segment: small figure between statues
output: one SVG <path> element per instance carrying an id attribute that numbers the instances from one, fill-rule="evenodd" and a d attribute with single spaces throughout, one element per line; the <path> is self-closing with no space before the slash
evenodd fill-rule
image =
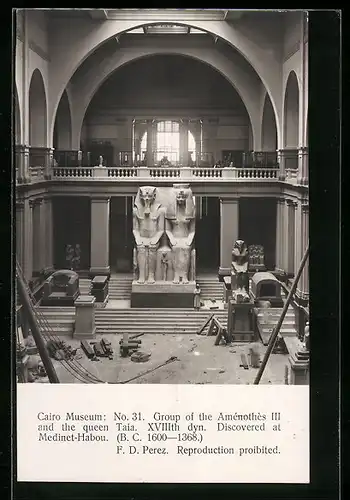
<path id="1" fill-rule="evenodd" d="M 198 283 L 197 282 L 194 292 L 194 308 L 197 310 L 199 310 L 201 306 L 201 299 L 200 301 L 201 290 Z"/>

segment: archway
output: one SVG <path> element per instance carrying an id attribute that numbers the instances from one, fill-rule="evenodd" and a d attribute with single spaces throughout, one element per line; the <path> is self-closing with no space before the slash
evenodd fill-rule
<path id="1" fill-rule="evenodd" d="M 35 69 L 32 75 L 29 90 L 29 142 L 31 147 L 46 147 L 47 143 L 47 105 L 45 89 L 43 79 L 41 73 L 38 69 Z"/>
<path id="2" fill-rule="evenodd" d="M 53 142 L 53 146 L 55 149 L 66 150 L 71 150 L 72 132 L 71 113 L 69 101 L 66 89 L 61 98 L 58 108 L 56 116 L 54 131 Z"/>
<path id="3" fill-rule="evenodd" d="M 284 103 L 284 147 L 288 149 L 297 149 L 299 140 L 299 89 L 297 77 L 294 71 L 291 71 L 288 78 L 286 87 Z"/>
<path id="4" fill-rule="evenodd" d="M 241 70 L 240 66 L 215 50 L 202 51 L 194 48 L 189 49 L 181 48 L 153 48 L 145 47 L 137 50 L 126 51 L 104 60 L 94 68 L 93 77 L 88 79 L 82 77 L 81 81 L 76 79 L 73 92 L 75 114 L 74 119 L 73 142 L 79 145 L 85 115 L 95 95 L 107 80 L 111 78 L 113 74 L 128 65 L 147 58 L 152 58 L 160 56 L 182 56 L 188 59 L 199 62 L 217 72 L 228 82 L 241 98 L 250 121 L 249 128 L 251 133 L 250 142 L 252 150 L 255 144 L 260 144 L 261 126 L 260 115 L 261 111 L 257 105 L 261 88 L 259 84 L 255 86 L 253 81 L 247 73 Z"/>
<path id="5" fill-rule="evenodd" d="M 21 116 L 19 102 L 17 87 L 16 85 L 14 91 L 15 97 L 14 108 L 15 128 L 14 126 L 15 132 L 15 144 L 17 145 L 21 144 Z"/>
<path id="6" fill-rule="evenodd" d="M 80 35 L 77 30 L 73 30 L 70 24 L 57 31 L 58 37 L 52 47 L 58 47 L 53 50 L 52 59 L 55 68 L 62 68 L 53 80 L 52 95 L 57 97 L 57 102 L 53 101 L 50 115 L 54 121 L 59 100 L 70 79 L 84 61 L 105 42 L 135 28 L 141 28 L 146 25 L 156 25 L 160 22 L 150 17 L 146 22 L 138 20 L 123 21 L 119 20 L 112 23 L 107 21 L 101 25 L 84 40 L 84 45 L 79 39 Z M 177 19 L 173 18 L 171 22 L 178 25 L 198 29 L 211 34 L 224 41 L 237 50 L 250 64 L 254 69 L 265 86 L 272 99 L 274 109 L 278 117 L 277 124 L 279 123 L 280 113 L 279 98 L 281 94 L 279 82 L 275 77 L 278 72 L 278 63 L 274 55 L 265 50 L 263 45 L 255 43 L 238 27 L 217 22 L 199 21 L 193 20 L 189 22 L 183 19 L 183 15 L 180 11 Z M 64 50 L 64 46 L 68 48 L 77 46 L 77 50 Z M 51 126 L 53 131 L 53 120 Z"/>
<path id="7" fill-rule="evenodd" d="M 277 146 L 277 130 L 275 116 L 272 105 L 271 100 L 268 94 L 266 93 L 263 110 L 262 125 L 262 151 L 276 152 Z"/>

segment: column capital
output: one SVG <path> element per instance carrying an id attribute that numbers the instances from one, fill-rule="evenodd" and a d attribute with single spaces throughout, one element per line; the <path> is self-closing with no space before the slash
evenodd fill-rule
<path id="1" fill-rule="evenodd" d="M 18 153 L 29 154 L 29 150 L 30 150 L 29 146 L 20 144 L 16 144 L 18 145 L 15 145 L 15 152 Z"/>
<path id="2" fill-rule="evenodd" d="M 287 201 L 285 198 L 280 196 L 281 197 L 277 197 L 276 200 L 277 203 L 280 204 L 284 205 Z"/>
<path id="3" fill-rule="evenodd" d="M 309 211 L 309 205 L 308 201 L 302 201 L 301 206 L 301 208 L 304 213 Z"/>
<path id="4" fill-rule="evenodd" d="M 220 203 L 225 204 L 230 204 L 239 203 L 239 197 L 235 197 L 237 198 L 220 198 Z"/>
<path id="5" fill-rule="evenodd" d="M 292 206 L 294 209 L 298 204 L 295 200 L 287 199 L 286 199 L 286 202 L 288 206 Z"/>
<path id="6" fill-rule="evenodd" d="M 19 210 L 24 210 L 24 199 L 16 199 L 16 209 Z"/>
<path id="7" fill-rule="evenodd" d="M 35 204 L 36 204 L 36 200 L 32 199 L 30 199 L 29 202 L 29 206 L 30 208 L 34 208 Z"/>
<path id="8" fill-rule="evenodd" d="M 97 196 L 93 195 L 92 197 L 91 195 L 91 202 L 98 203 L 106 203 L 110 202 L 111 197 L 109 196 L 102 196 L 104 195 Z"/>

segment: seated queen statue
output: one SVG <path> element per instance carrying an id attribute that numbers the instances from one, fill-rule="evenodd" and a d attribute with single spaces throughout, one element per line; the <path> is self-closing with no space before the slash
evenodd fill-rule
<path id="1" fill-rule="evenodd" d="M 165 228 L 172 251 L 173 259 L 174 276 L 173 283 L 177 284 L 181 282 L 185 284 L 194 279 L 193 273 L 194 271 L 194 258 L 193 241 L 195 233 L 195 207 L 192 192 L 188 184 L 173 184 L 173 199 L 167 208 L 165 223 Z"/>

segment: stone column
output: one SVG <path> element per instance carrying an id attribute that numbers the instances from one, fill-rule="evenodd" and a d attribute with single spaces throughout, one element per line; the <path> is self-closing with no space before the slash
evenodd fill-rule
<path id="1" fill-rule="evenodd" d="M 147 166 L 149 167 L 154 166 L 154 161 L 153 140 L 153 120 L 147 120 Z"/>
<path id="2" fill-rule="evenodd" d="M 110 198 L 106 197 L 95 197 L 91 199 L 91 254 L 90 273 L 92 276 L 101 275 L 110 275 L 109 254 L 109 230 L 110 208 Z"/>
<path id="3" fill-rule="evenodd" d="M 44 175 L 45 180 L 46 179 L 51 179 L 52 173 L 53 162 L 54 154 L 54 149 L 52 148 L 46 148 L 45 153 Z"/>
<path id="4" fill-rule="evenodd" d="M 44 236 L 44 244 L 43 242 L 44 250 L 43 254 L 44 264 L 44 270 L 45 274 L 48 274 L 54 270 L 53 261 L 53 222 L 52 199 L 49 197 L 45 197 L 43 206 L 44 218 L 43 223 L 41 229 Z"/>
<path id="5" fill-rule="evenodd" d="M 219 276 L 227 276 L 230 274 L 232 253 L 233 246 L 239 235 L 239 199 L 234 199 L 222 198 L 220 201 L 220 261 Z"/>
<path id="6" fill-rule="evenodd" d="M 291 200 L 287 200 L 288 217 L 287 246 L 287 263 L 286 270 L 289 276 L 294 276 L 296 272 L 295 267 L 295 210 L 297 203 Z"/>
<path id="7" fill-rule="evenodd" d="M 42 266 L 43 246 L 44 242 L 42 239 L 42 229 L 44 221 L 42 215 L 42 203 L 43 199 L 39 198 L 34 200 L 33 209 L 33 276 L 39 276 L 42 270 Z"/>
<path id="8" fill-rule="evenodd" d="M 33 206 L 34 208 L 33 200 L 25 200 L 24 207 L 24 242 L 23 246 L 24 256 L 24 270 L 23 268 L 25 279 L 29 282 L 32 280 L 33 270 L 33 232 L 32 228 L 33 222 Z"/>
<path id="9" fill-rule="evenodd" d="M 22 269 L 24 268 L 24 210 L 24 200 L 19 198 L 16 202 L 16 257 L 19 264 Z"/>
<path id="10" fill-rule="evenodd" d="M 309 207 L 307 199 L 302 201 L 301 209 L 302 213 L 301 214 L 302 238 L 301 255 L 302 253 L 302 258 L 306 250 L 309 240 Z M 307 259 L 301 276 L 300 281 L 298 288 L 300 289 L 300 296 L 302 300 L 308 301 L 309 297 L 309 259 Z"/>
<path id="11" fill-rule="evenodd" d="M 299 268 L 302 257 L 302 219 L 301 204 L 299 199 L 295 206 L 295 233 L 294 231 L 295 239 L 294 237 L 295 244 L 294 265 L 294 269 L 295 275 Z M 296 295 L 299 296 L 301 277 L 297 287 Z"/>
<path id="12" fill-rule="evenodd" d="M 18 183 L 25 183 L 29 182 L 30 178 L 29 171 L 29 147 L 22 145 L 15 145 L 15 159 L 16 179 Z"/>
<path id="13" fill-rule="evenodd" d="M 277 159 L 279 166 L 279 180 L 283 181 L 286 179 L 285 166 L 285 151 L 282 149 L 281 149 L 277 151 Z"/>
<path id="14" fill-rule="evenodd" d="M 276 207 L 276 259 L 275 268 L 277 272 L 284 272 L 285 256 L 285 238 L 284 234 L 286 229 L 285 226 L 285 198 L 277 198 L 276 201 L 277 206 Z"/>
<path id="15" fill-rule="evenodd" d="M 308 147 L 300 147 L 298 151 L 298 183 L 302 185 L 308 185 Z"/>
<path id="16" fill-rule="evenodd" d="M 188 144 L 189 124 L 189 120 L 184 118 L 180 124 L 180 156 L 179 161 L 180 159 L 180 164 L 185 167 L 188 167 Z"/>

